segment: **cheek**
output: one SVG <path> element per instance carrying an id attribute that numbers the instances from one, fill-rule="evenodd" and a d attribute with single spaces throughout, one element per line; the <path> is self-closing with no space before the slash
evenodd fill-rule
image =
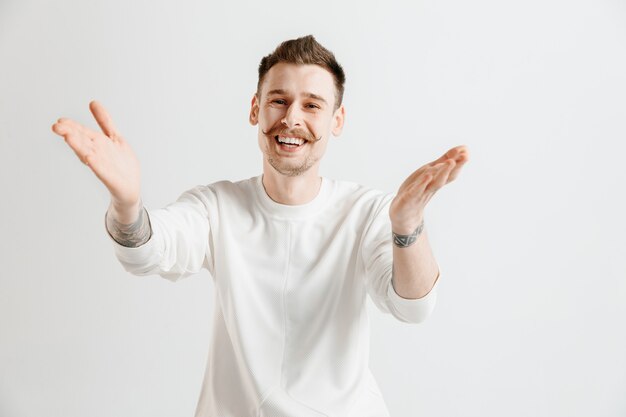
<path id="1" fill-rule="evenodd" d="M 311 124 L 311 125 L 317 137 L 321 135 L 328 137 L 331 135 L 332 129 L 332 124 L 327 122 L 327 121 L 318 120 Z"/>
<path id="2" fill-rule="evenodd" d="M 281 120 L 283 116 L 283 112 L 279 109 L 271 108 L 266 108 L 259 111 L 259 121 L 264 123 L 268 125 L 272 125 L 276 123 Z"/>
<path id="3" fill-rule="evenodd" d="M 264 153 L 272 149 L 271 144 L 272 146 L 271 142 L 269 142 L 267 137 L 260 132 L 259 133 L 257 142 L 258 146 L 262 153 Z"/>

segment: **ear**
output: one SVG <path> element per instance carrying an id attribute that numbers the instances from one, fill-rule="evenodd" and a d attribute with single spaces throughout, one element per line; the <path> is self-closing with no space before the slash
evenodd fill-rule
<path id="1" fill-rule="evenodd" d="M 252 98 L 251 103 L 251 108 L 249 117 L 249 121 L 252 126 L 255 126 L 258 122 L 259 105 L 256 93 L 255 93 Z"/>
<path id="2" fill-rule="evenodd" d="M 333 116 L 333 125 L 332 134 L 335 136 L 339 136 L 341 133 L 343 128 L 345 117 L 345 109 L 343 105 L 343 103 L 335 112 Z"/>

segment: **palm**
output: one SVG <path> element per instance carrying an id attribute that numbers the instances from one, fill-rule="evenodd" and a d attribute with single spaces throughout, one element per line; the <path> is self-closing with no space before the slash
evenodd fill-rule
<path id="1" fill-rule="evenodd" d="M 453 148 L 436 160 L 421 167 L 411 174 L 401 185 L 390 206 L 389 213 L 392 222 L 397 230 L 413 230 L 423 218 L 424 208 L 438 190 L 455 179 L 463 166 L 469 159 L 468 151 L 466 146 L 461 145 Z"/>
<path id="2" fill-rule="evenodd" d="M 107 188 L 111 194 L 113 199 L 116 203 L 129 206 L 138 203 L 140 196 L 140 166 L 137 157 L 127 142 L 117 131 L 109 115 L 102 105 L 93 100 L 90 104 L 90 108 L 103 133 L 92 130 L 69 119 L 61 118 L 52 127 L 53 131 L 62 136 L 83 163 L 87 165 Z"/>

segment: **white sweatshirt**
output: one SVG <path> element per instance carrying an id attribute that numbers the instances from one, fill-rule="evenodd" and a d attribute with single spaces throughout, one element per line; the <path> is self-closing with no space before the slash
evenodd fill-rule
<path id="1" fill-rule="evenodd" d="M 272 200 L 266 193 L 260 175 L 239 182 L 221 181 L 192 188 L 166 207 L 148 211 L 153 233 L 149 241 L 137 248 L 124 247 L 111 238 L 116 256 L 126 271 L 136 275 L 156 274 L 173 281 L 207 268 L 213 278 L 215 291 L 213 331 L 204 381 L 195 417 L 381 417 L 389 415 L 379 388 L 369 368 L 369 322 L 366 306 L 366 292 L 380 310 L 408 323 L 417 323 L 425 319 L 435 307 L 438 277 L 432 290 L 419 300 L 399 297 L 392 285 L 392 247 L 389 205 L 394 196 L 350 182 L 323 178 L 319 193 L 311 202 L 301 205 L 283 205 Z"/>

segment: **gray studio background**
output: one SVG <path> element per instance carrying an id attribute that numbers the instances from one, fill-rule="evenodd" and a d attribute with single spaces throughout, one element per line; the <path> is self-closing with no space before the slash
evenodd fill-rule
<path id="1" fill-rule="evenodd" d="M 622 417 L 626 415 L 626 205 L 624 197 L 626 146 L 626 2 L 605 0 L 455 1 L 379 2 L 337 2 L 86 1 L 0 0 L 0 417 L 193 416 L 204 372 L 211 327 L 213 286 L 207 270 L 173 284 L 157 276 L 139 278 L 126 273 L 116 259 L 103 224 L 109 192 L 50 127 L 60 116 L 97 128 L 87 105 L 94 98 L 106 107 L 142 163 L 142 197 L 149 208 L 163 207 L 192 186 L 227 179 L 234 181 L 261 174 L 262 164 L 256 129 L 247 123 L 259 60 L 282 41 L 311 33 L 335 54 L 346 71 L 346 124 L 342 136 L 331 139 L 320 174 L 394 192 L 409 174 L 455 145 L 467 144 L 471 158 L 456 181 L 441 189 L 426 209 L 426 225 L 442 274 L 436 310 L 425 323 L 410 326 L 381 313 L 368 301 L 372 324 L 371 365 L 393 417 L 524 417 Z"/>

